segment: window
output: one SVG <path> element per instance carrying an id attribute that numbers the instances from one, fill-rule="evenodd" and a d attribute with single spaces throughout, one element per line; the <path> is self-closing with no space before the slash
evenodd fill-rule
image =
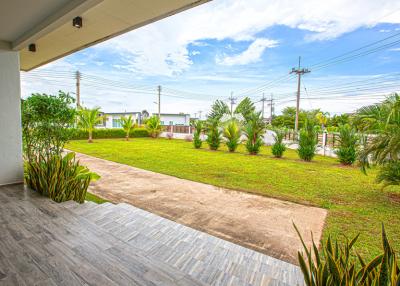
<path id="1" fill-rule="evenodd" d="M 122 127 L 121 123 L 119 119 L 114 119 L 113 118 L 112 123 L 113 128 L 120 128 Z"/>
<path id="2" fill-rule="evenodd" d="M 164 121 L 160 121 L 160 124 L 163 125 L 164 125 Z"/>
<path id="3" fill-rule="evenodd" d="M 169 125 L 172 126 L 173 125 L 173 121 L 169 121 Z"/>

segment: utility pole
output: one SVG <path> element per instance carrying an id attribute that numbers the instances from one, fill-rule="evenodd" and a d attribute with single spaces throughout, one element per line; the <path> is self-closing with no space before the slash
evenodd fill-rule
<path id="1" fill-rule="evenodd" d="M 270 100 L 267 100 L 271 103 L 269 103 L 270 107 L 270 123 L 272 123 L 273 116 L 274 110 L 273 95 L 271 92 L 271 96 Z"/>
<path id="2" fill-rule="evenodd" d="M 199 116 L 199 120 L 201 120 L 201 116 L 202 112 L 201 109 L 199 112 L 198 110 Z"/>
<path id="3" fill-rule="evenodd" d="M 231 92 L 231 96 L 228 98 L 230 101 L 230 110 L 232 116 L 233 114 L 233 106 L 236 102 L 237 98 L 233 97 L 233 92 Z"/>
<path id="4" fill-rule="evenodd" d="M 301 80 L 301 76 L 305 74 L 310 72 L 310 70 L 308 69 L 301 68 L 301 58 L 299 55 L 299 59 L 298 68 L 292 68 L 290 74 L 294 73 L 297 74 L 298 78 L 297 96 L 296 101 L 296 109 L 295 128 L 295 132 L 299 131 L 298 130 L 299 117 L 300 99 L 300 92 Z"/>
<path id="5" fill-rule="evenodd" d="M 160 114 L 161 108 L 160 109 L 161 99 L 161 85 L 159 85 L 158 88 L 158 117 L 161 118 L 160 116 L 161 112 Z"/>
<path id="6" fill-rule="evenodd" d="M 263 121 L 265 117 L 264 114 L 265 108 L 264 107 L 265 101 L 267 101 L 266 97 L 265 99 L 265 95 L 264 92 L 261 100 L 262 104 L 262 117 Z"/>
<path id="7" fill-rule="evenodd" d="M 76 104 L 77 108 L 81 107 L 80 100 L 80 85 L 81 73 L 78 71 L 77 70 L 75 74 L 76 80 Z"/>

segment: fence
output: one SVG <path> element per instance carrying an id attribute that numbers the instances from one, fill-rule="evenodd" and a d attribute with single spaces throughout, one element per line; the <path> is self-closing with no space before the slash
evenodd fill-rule
<path id="1" fill-rule="evenodd" d="M 339 146 L 339 135 L 336 133 L 330 133 L 326 134 L 326 146 L 333 148 L 335 148 Z M 285 140 L 290 141 L 296 141 L 297 135 L 295 131 L 293 130 L 289 130 L 285 135 Z M 323 145 L 323 133 L 317 133 L 316 136 L 318 144 L 319 145 Z"/>
<path id="2" fill-rule="evenodd" d="M 177 133 L 192 134 L 194 130 L 195 129 L 189 126 L 175 125 L 165 125 L 167 126 L 163 126 L 163 131 L 168 132 Z"/>

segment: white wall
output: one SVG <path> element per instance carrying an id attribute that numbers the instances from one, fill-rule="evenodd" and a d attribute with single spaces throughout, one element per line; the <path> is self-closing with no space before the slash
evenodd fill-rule
<path id="1" fill-rule="evenodd" d="M 170 121 L 174 122 L 173 123 L 173 125 L 189 125 L 190 117 L 189 115 L 183 115 L 165 114 L 161 114 L 160 119 L 163 123 L 163 125 L 169 125 Z"/>
<path id="2" fill-rule="evenodd" d="M 21 130 L 20 105 L 20 82 L 19 59 L 19 52 L 5 51 L 0 50 L 0 185 L 15 183 L 23 181 L 22 137 Z"/>
<path id="3" fill-rule="evenodd" d="M 117 114 L 105 114 L 107 117 L 105 128 L 114 128 L 113 125 L 113 119 L 119 119 L 124 116 L 127 116 L 132 115 L 132 119 L 137 123 L 138 121 L 138 117 L 139 117 L 137 113 L 133 114 L 121 114 L 123 115 Z"/>

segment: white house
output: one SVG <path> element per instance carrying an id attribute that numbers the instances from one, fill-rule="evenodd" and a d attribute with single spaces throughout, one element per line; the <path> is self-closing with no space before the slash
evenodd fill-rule
<path id="1" fill-rule="evenodd" d="M 161 113 L 160 116 L 161 125 L 174 126 L 189 126 L 190 122 L 190 114 L 181 113 L 173 114 L 165 113 Z M 153 113 L 153 115 L 158 115 L 158 113 Z"/>
<path id="2" fill-rule="evenodd" d="M 141 124 L 142 119 L 141 118 L 141 113 L 139 112 L 119 112 L 115 113 L 101 113 L 101 115 L 106 117 L 106 121 L 105 119 L 103 123 L 97 127 L 112 128 L 122 128 L 121 123 L 120 121 L 121 117 L 127 117 L 132 116 L 132 120 L 137 124 Z"/>

